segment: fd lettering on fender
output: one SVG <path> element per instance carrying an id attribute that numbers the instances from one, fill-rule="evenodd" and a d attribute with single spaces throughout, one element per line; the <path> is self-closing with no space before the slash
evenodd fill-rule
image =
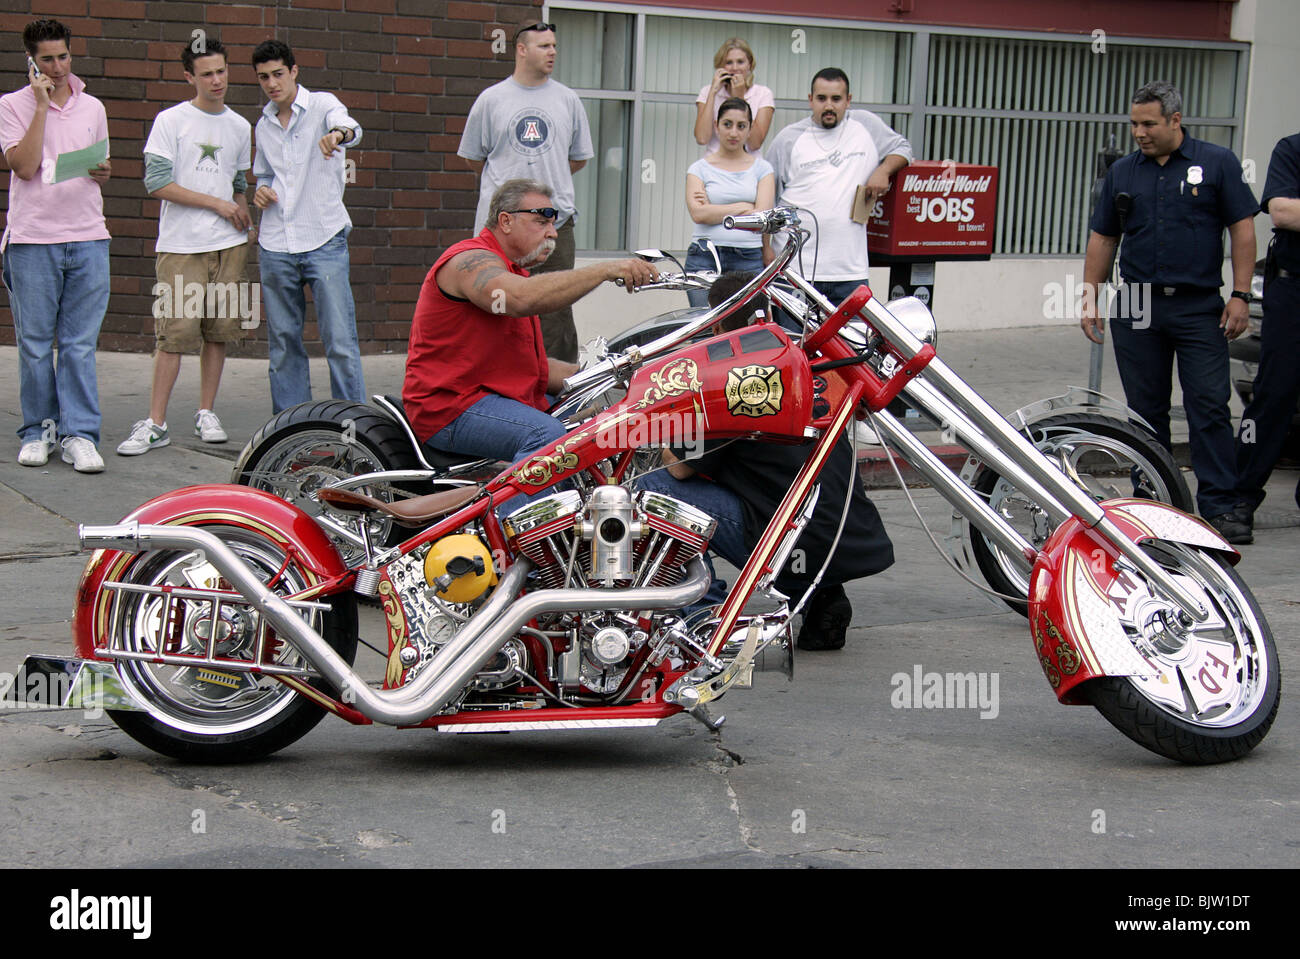
<path id="1" fill-rule="evenodd" d="M 725 391 L 729 412 L 733 415 L 741 416 L 760 417 L 772 415 L 780 411 L 783 395 L 780 372 L 775 366 L 754 365 L 729 369 Z"/>

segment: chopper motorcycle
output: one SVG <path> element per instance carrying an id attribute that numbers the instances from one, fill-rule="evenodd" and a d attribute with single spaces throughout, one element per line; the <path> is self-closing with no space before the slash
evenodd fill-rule
<path id="1" fill-rule="evenodd" d="M 77 671 L 72 689 L 96 686 L 115 723 L 149 748 L 189 761 L 226 762 L 262 757 L 299 739 L 328 712 L 354 723 L 430 728 L 455 733 L 652 726 L 684 710 L 708 721 L 701 708 L 791 655 L 791 621 L 799 609 L 773 587 L 816 503 L 818 476 L 839 436 L 858 414 L 977 529 L 1028 584 L 1026 609 L 1034 652 L 1058 701 L 1093 705 L 1126 736 L 1162 756 L 1197 765 L 1242 757 L 1267 735 L 1280 699 L 1280 670 L 1269 626 L 1249 590 L 1232 569 L 1238 553 L 1208 525 L 1163 502 L 1137 496 L 1097 501 L 966 385 L 918 334 L 934 321 L 915 299 L 881 305 L 864 285 L 836 307 L 790 267 L 802 240 L 795 211 L 780 209 L 731 218 L 727 226 L 785 235 L 783 251 L 739 292 L 683 329 L 603 361 L 569 380 L 572 391 L 627 391 L 553 444 L 487 480 L 391 503 L 339 485 L 317 492 L 331 509 L 355 515 L 361 555 L 346 562 L 320 524 L 273 493 L 237 486 L 192 487 L 159 496 L 116 525 L 80 527 L 82 547 L 95 549 L 78 588 L 74 626 L 77 660 L 31 657 L 24 668 Z M 703 556 L 714 526 L 712 517 L 688 504 L 627 482 L 640 446 L 679 444 L 688 431 L 711 441 L 742 437 L 811 445 L 807 459 L 720 607 L 688 615 L 711 581 Z M 886 411 L 899 395 L 949 426 L 955 438 L 1047 515 L 1054 529 L 1040 545 L 1031 542 Z M 358 595 L 380 602 L 388 635 L 382 682 L 368 683 L 355 668 Z M 762 292 L 805 322 L 798 335 L 768 321 L 689 342 Z M 392 547 L 372 540 L 370 519 L 379 514 L 415 531 Z M 835 378 L 842 387 L 823 416 L 813 412 L 813 377 Z M 685 281 L 663 274 L 656 287 Z"/>

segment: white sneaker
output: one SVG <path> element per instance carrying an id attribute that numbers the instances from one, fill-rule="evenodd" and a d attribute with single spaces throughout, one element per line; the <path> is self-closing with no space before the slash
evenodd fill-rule
<path id="1" fill-rule="evenodd" d="M 228 437 L 215 413 L 207 409 L 201 409 L 195 413 L 195 433 L 203 442 L 212 443 L 223 443 L 227 441 Z"/>
<path id="2" fill-rule="evenodd" d="M 18 461 L 20 465 L 31 467 L 38 467 L 46 465 L 53 443 L 44 439 L 25 441 L 20 450 Z"/>
<path id="3" fill-rule="evenodd" d="M 72 464 L 75 471 L 82 473 L 96 473 L 104 470 L 104 462 L 93 443 L 84 437 L 66 437 L 62 442 L 62 462 Z"/>
<path id="4" fill-rule="evenodd" d="M 135 423 L 129 436 L 117 448 L 116 452 L 120 455 L 130 456 L 143 454 L 152 449 L 166 446 L 170 444 L 169 434 L 166 424 L 159 426 L 150 417 Z"/>

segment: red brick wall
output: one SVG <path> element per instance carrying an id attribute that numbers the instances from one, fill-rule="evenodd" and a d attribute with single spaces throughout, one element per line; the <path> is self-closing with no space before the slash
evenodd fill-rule
<path id="1" fill-rule="evenodd" d="M 111 243 L 112 295 L 99 342 L 101 350 L 152 351 L 154 251 L 159 203 L 144 190 L 142 148 L 156 113 L 193 95 L 183 76 L 179 55 L 196 28 L 223 42 L 230 53 L 231 84 L 226 103 L 254 123 L 264 101 L 249 60 L 254 47 L 264 39 L 279 38 L 293 47 L 304 86 L 336 93 L 365 130 L 360 149 L 347 151 L 356 164 L 356 182 L 345 189 L 344 200 L 354 224 L 350 239 L 353 287 L 362 352 L 404 351 L 414 304 L 425 274 L 443 248 L 470 234 L 477 197 L 475 175 L 455 153 L 467 114 L 478 92 L 513 69 L 513 51 L 492 53 L 492 30 L 513 28 L 540 0 L 502 3 L 443 0 L 266 0 L 262 2 L 224 3 L 195 0 L 0 0 L 0 85 L 5 93 L 24 84 L 25 58 L 20 32 L 33 19 L 52 16 L 73 32 L 73 70 L 107 107 L 114 176 L 103 190 Z M 6 294 L 0 289 L 0 344 L 12 345 L 15 338 Z M 265 323 L 246 340 L 235 355 L 266 356 Z M 313 315 L 309 310 L 308 350 L 320 356 Z M 1 176 L 0 201 L 7 207 L 8 176 Z M 248 278 L 258 278 L 253 255 Z"/>

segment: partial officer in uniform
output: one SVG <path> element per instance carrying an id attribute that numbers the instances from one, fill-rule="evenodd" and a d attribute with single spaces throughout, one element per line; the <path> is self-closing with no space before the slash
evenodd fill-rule
<path id="1" fill-rule="evenodd" d="M 1279 140 L 1272 154 L 1262 198 L 1261 211 L 1270 216 L 1275 230 L 1266 263 L 1260 363 L 1254 383 L 1252 400 L 1244 412 L 1237 448 L 1239 516 L 1247 527 L 1253 527 L 1253 514 L 1265 497 L 1264 487 L 1282 449 L 1300 394 L 1300 258 L 1300 133 Z M 1300 482 L 1294 495 L 1300 507 Z"/>
<path id="2" fill-rule="evenodd" d="M 1112 324 L 1116 358 L 1128 405 L 1153 426 L 1159 439 L 1169 448 L 1172 368 L 1175 356 L 1189 425 L 1192 466 L 1197 478 L 1197 507 L 1203 517 L 1232 543 L 1250 543 L 1251 531 L 1234 510 L 1238 503 L 1234 439 L 1229 407 L 1230 385 L 1227 341 L 1245 331 L 1256 250 L 1253 221 L 1259 205 L 1243 180 L 1240 162 L 1229 150 L 1188 136 L 1181 126 L 1181 95 L 1168 81 L 1155 81 L 1140 87 L 1131 100 L 1131 130 L 1139 148 L 1110 167 L 1092 220 L 1085 264 L 1086 287 L 1095 291 L 1105 280 L 1121 233 L 1120 273 L 1127 286 Z M 1080 326 L 1091 341 L 1102 343 L 1105 325 L 1093 299 L 1085 296 Z M 1223 249 L 1222 232 L 1226 225 L 1230 235 L 1233 289 L 1226 303 L 1221 297 Z"/>

